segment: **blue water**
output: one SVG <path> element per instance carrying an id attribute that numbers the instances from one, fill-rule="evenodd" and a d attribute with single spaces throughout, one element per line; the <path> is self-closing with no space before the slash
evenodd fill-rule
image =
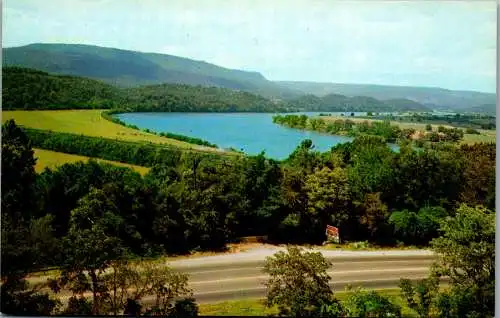
<path id="1" fill-rule="evenodd" d="M 266 156 L 279 160 L 287 158 L 304 139 L 311 139 L 316 150 L 326 151 L 336 144 L 352 141 L 352 137 L 321 134 L 316 132 L 288 128 L 272 123 L 273 114 L 267 113 L 123 113 L 115 116 L 129 124 L 133 124 L 143 129 L 147 128 L 157 132 L 169 132 L 202 139 L 226 149 L 231 147 L 252 155 L 265 151 Z M 319 113 L 312 113 L 308 112 L 307 115 L 318 115 Z M 393 148 L 398 146 L 390 146 Z"/>

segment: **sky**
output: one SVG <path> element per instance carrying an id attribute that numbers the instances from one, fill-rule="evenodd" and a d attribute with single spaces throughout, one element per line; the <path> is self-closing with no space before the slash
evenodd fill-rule
<path id="1" fill-rule="evenodd" d="M 3 0 L 2 47 L 20 46 L 32 43 L 80 43 L 148 52 L 162 53 L 202 60 L 225 67 L 259 72 L 271 80 L 278 80 L 423 86 L 489 92 L 496 91 L 496 36 L 497 1 L 389 1 L 367 0 L 350 1 L 320 0 L 242 0 L 238 1 L 226 0 L 197 1 L 185 0 Z"/>

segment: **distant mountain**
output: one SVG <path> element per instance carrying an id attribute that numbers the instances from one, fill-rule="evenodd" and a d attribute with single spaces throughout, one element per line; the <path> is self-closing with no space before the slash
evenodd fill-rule
<path id="1" fill-rule="evenodd" d="M 3 48 L 3 66 L 18 66 L 36 69 L 52 73 L 80 76 L 101 80 L 117 86 L 130 87 L 167 83 L 221 87 L 250 92 L 277 99 L 283 99 L 296 97 L 302 94 L 269 81 L 259 73 L 225 68 L 201 61 L 164 54 L 147 53 L 88 45 L 72 44 L 31 44 L 27 46 L 7 48 Z"/>
<path id="2" fill-rule="evenodd" d="M 349 96 L 367 96 L 391 103 L 403 99 L 416 102 L 434 109 L 440 109 L 459 110 L 479 106 L 485 104 L 496 104 L 496 94 L 471 91 L 456 91 L 439 88 L 379 85 L 357 84 L 324 83 L 306 82 L 299 82 L 281 81 L 277 83 L 284 88 L 292 89 L 307 94 L 311 94 L 319 96 L 319 97 L 334 93 Z M 407 106 L 412 107 L 408 102 L 404 102 Z"/>
<path id="3" fill-rule="evenodd" d="M 492 115 L 496 115 L 496 104 L 485 104 L 481 105 L 464 109 L 465 112 L 480 113 L 482 113 Z"/>
<path id="4" fill-rule="evenodd" d="M 396 99 L 384 101 L 378 100 L 372 97 L 360 96 L 349 97 L 344 95 L 336 94 L 330 94 L 320 97 L 313 95 L 305 95 L 289 101 L 290 108 L 293 108 L 306 111 L 346 111 L 350 112 L 361 111 L 381 112 L 388 111 L 432 111 L 427 107 L 414 101 L 403 99 Z"/>
<path id="5" fill-rule="evenodd" d="M 26 67 L 57 74 L 80 76 L 100 80 L 118 87 L 135 87 L 168 83 L 173 84 L 183 84 L 197 86 L 226 88 L 261 95 L 275 102 L 282 100 L 292 101 L 303 109 L 332 109 L 341 106 L 343 110 L 346 104 L 351 105 L 351 109 L 359 109 L 374 111 L 382 109 L 399 110 L 427 110 L 431 109 L 450 110 L 481 109 L 482 105 L 496 104 L 496 94 L 467 91 L 455 91 L 439 88 L 354 84 L 319 83 L 307 82 L 279 82 L 269 81 L 260 73 L 225 68 L 209 63 L 171 55 L 154 53 L 147 53 L 88 45 L 74 44 L 32 44 L 24 46 L 3 49 L 3 65 Z M 315 95 L 318 99 L 310 95 Z"/>

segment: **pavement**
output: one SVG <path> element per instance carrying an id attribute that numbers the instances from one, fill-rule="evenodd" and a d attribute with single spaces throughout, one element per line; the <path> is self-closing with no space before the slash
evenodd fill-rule
<path id="1" fill-rule="evenodd" d="M 174 269 L 189 274 L 189 287 L 193 289 L 193 295 L 198 303 L 213 303 L 246 298 L 262 298 L 266 296 L 266 288 L 264 284 L 269 277 L 262 271 L 266 258 L 281 250 L 286 250 L 285 247 L 268 246 L 249 249 L 243 252 L 209 256 L 186 258 L 169 261 L 168 265 Z M 328 271 L 331 278 L 331 286 L 336 291 L 343 291 L 348 284 L 354 287 L 360 286 L 370 289 L 397 288 L 400 278 L 421 279 L 428 276 L 431 264 L 436 260 L 436 256 L 429 250 L 387 250 L 365 251 L 325 250 L 316 248 L 308 250 L 321 252 L 333 265 Z M 29 279 L 33 282 L 47 279 L 42 277 Z M 153 297 L 146 297 L 143 301 L 147 302 Z"/>
<path id="2" fill-rule="evenodd" d="M 198 303 L 210 303 L 245 298 L 260 298 L 266 296 L 266 288 L 264 284 L 269 277 L 262 272 L 265 258 L 284 248 L 274 247 L 276 248 L 259 248 L 240 253 L 185 259 L 169 262 L 170 266 L 189 275 L 189 284 Z M 436 258 L 432 252 L 424 250 L 353 251 L 320 250 L 315 248 L 314 251 L 319 251 L 334 264 L 328 272 L 332 278 L 331 283 L 334 290 L 343 291 L 347 285 L 358 286 L 373 289 L 398 287 L 400 278 L 419 279 L 428 277 L 430 266 Z"/>

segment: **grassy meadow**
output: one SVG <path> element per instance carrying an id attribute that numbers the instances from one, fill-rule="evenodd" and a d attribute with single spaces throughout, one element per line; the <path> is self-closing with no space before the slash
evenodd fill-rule
<path id="1" fill-rule="evenodd" d="M 50 168 L 52 169 L 67 163 L 73 163 L 81 161 L 85 162 L 92 158 L 76 155 L 34 148 L 34 155 L 37 160 L 35 168 L 36 172 L 40 173 L 46 168 Z M 95 161 L 102 163 L 107 163 L 123 167 L 128 167 L 133 169 L 142 175 L 145 175 L 149 170 L 149 168 L 140 166 L 123 163 L 119 162 L 93 158 Z"/>
<path id="2" fill-rule="evenodd" d="M 216 152 L 220 152 L 221 150 L 192 144 L 177 140 L 159 136 L 119 125 L 104 119 L 101 115 L 102 110 L 43 110 L 41 111 L 2 111 L 2 123 L 9 119 L 14 119 L 17 124 L 32 128 L 61 132 L 79 134 L 95 137 L 102 137 L 135 142 L 149 142 L 161 144 L 167 144 L 181 148 L 188 149 Z"/>

